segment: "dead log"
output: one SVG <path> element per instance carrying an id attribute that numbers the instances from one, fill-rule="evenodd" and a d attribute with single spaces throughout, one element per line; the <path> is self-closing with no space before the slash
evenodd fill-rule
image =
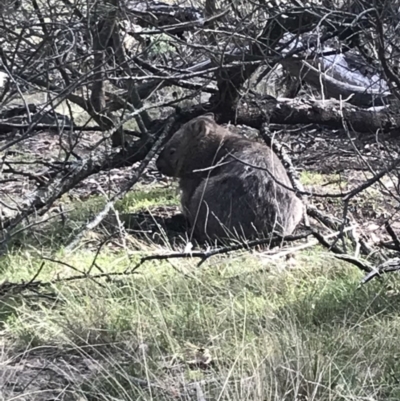
<path id="1" fill-rule="evenodd" d="M 379 130 L 386 132 L 392 131 L 400 128 L 400 116 L 396 113 L 387 109 L 380 111 L 372 109 L 366 110 L 350 104 L 333 99 L 326 100 L 304 101 L 293 99 L 278 99 L 278 104 L 271 116 L 270 122 L 280 124 L 321 124 L 333 128 L 339 129 L 343 128 L 343 119 L 354 131 L 361 132 L 375 132 Z"/>
<path id="2" fill-rule="evenodd" d="M 271 96 L 266 96 L 261 99 L 249 100 L 245 99 L 241 101 L 236 110 L 231 111 L 223 108 L 214 108 L 210 105 L 206 110 L 214 112 L 218 123 L 228 123 L 248 125 L 259 130 L 264 122 L 269 120 L 270 123 L 286 125 L 309 124 L 318 124 L 337 129 L 343 129 L 343 119 L 352 130 L 362 133 L 370 133 L 379 130 L 383 132 L 390 132 L 400 128 L 400 116 L 395 112 L 390 109 L 379 108 L 373 109 L 363 109 L 353 105 L 333 99 L 325 100 L 312 100 L 292 99 L 282 98 L 276 99 Z M 203 108 L 198 114 L 206 113 Z"/>
<path id="3" fill-rule="evenodd" d="M 306 100 L 281 98 L 277 99 L 271 96 L 266 96 L 262 98 L 242 99 L 237 108 L 233 110 L 225 108 L 218 104 L 205 103 L 186 109 L 179 109 L 180 124 L 207 112 L 214 112 L 218 124 L 230 123 L 236 125 L 245 125 L 260 130 L 263 123 L 267 121 L 273 124 L 288 125 L 311 124 L 318 124 L 335 129 L 343 129 L 343 120 L 354 131 L 362 133 L 375 133 L 378 129 L 382 132 L 393 132 L 400 129 L 400 117 L 394 110 L 381 108 L 371 109 L 363 109 L 353 105 L 333 99 L 325 100 Z M 153 127 L 162 127 L 165 123 L 165 119 L 153 121 Z M 176 125 L 176 130 L 180 125 Z"/>

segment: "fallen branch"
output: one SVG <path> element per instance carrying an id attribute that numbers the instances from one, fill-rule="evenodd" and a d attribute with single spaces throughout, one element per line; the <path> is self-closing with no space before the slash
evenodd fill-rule
<path id="1" fill-rule="evenodd" d="M 55 280 L 47 281 L 35 280 L 33 279 L 26 283 L 25 282 L 19 283 L 15 283 L 7 281 L 0 284 L 0 298 L 7 297 L 11 295 L 18 295 L 25 291 L 36 291 L 41 288 L 48 287 L 53 287 L 54 285 L 67 282 L 78 281 L 86 279 L 90 279 L 98 284 L 100 284 L 95 280 L 102 278 L 110 279 L 112 277 L 122 277 L 131 275 L 136 273 L 134 272 L 112 272 L 108 273 L 102 273 L 94 275 L 90 275 L 85 274 L 56 279 Z"/>
<path id="2" fill-rule="evenodd" d="M 380 277 L 382 274 L 400 271 L 400 258 L 394 258 L 384 262 L 374 269 L 361 280 L 361 284 L 365 284 L 370 281 L 374 278 L 376 277 Z"/>
<path id="3" fill-rule="evenodd" d="M 325 100 L 306 100 L 279 98 L 277 99 L 271 96 L 266 96 L 261 99 L 244 97 L 234 110 L 226 109 L 223 104 L 204 103 L 191 108 L 179 110 L 182 123 L 207 112 L 213 112 L 218 124 L 231 123 L 238 125 L 245 125 L 260 130 L 269 115 L 269 123 L 284 125 L 317 124 L 336 129 L 343 129 L 343 119 L 352 130 L 362 133 L 390 132 L 400 128 L 400 115 L 389 110 L 380 111 L 363 109 L 353 105 L 333 99 Z M 158 120 L 157 124 L 163 124 L 163 120 Z"/>
<path id="4" fill-rule="evenodd" d="M 368 273 L 372 271 L 374 271 L 374 269 L 369 263 L 364 260 L 357 258 L 347 254 L 335 254 L 334 257 L 340 260 L 346 261 L 346 262 L 354 265 L 360 269 L 361 270 Z"/>
<path id="5" fill-rule="evenodd" d="M 166 254 L 149 255 L 141 258 L 141 260 L 129 271 L 132 272 L 136 271 L 136 270 L 147 261 L 154 260 L 160 260 L 190 258 L 199 258 L 200 260 L 197 266 L 199 267 L 208 259 L 213 256 L 220 255 L 240 250 L 253 248 L 257 246 L 269 244 L 271 246 L 276 246 L 283 243 L 283 241 L 290 242 L 306 238 L 312 234 L 310 231 L 299 235 L 292 235 L 284 237 L 276 235 L 276 236 L 244 242 L 229 246 L 215 248 L 204 251 L 184 252 L 173 252 Z"/>
<path id="6" fill-rule="evenodd" d="M 270 122 L 280 124 L 321 124 L 333 128 L 343 129 L 343 118 L 353 130 L 359 132 L 375 132 L 379 130 L 387 132 L 400 127 L 400 115 L 389 113 L 384 111 L 366 110 L 349 104 L 344 102 L 340 102 L 334 99 L 324 100 L 313 100 L 304 101 L 293 99 L 278 99 L 278 104 L 271 116 Z"/>
<path id="7" fill-rule="evenodd" d="M 376 269 L 364 260 L 344 253 L 341 249 L 336 246 L 332 246 L 326 239 L 336 237 L 344 232 L 352 230 L 355 227 L 347 227 L 343 230 L 325 236 L 314 230 L 306 231 L 305 233 L 283 237 L 276 235 L 272 237 L 254 240 L 230 246 L 219 247 L 214 249 L 209 249 L 205 251 L 183 252 L 173 252 L 165 254 L 148 255 L 141 258 L 139 262 L 131 269 L 124 270 L 127 273 L 133 273 L 147 261 L 156 260 L 182 259 L 195 258 L 200 259 L 197 265 L 198 268 L 206 261 L 213 256 L 225 254 L 244 249 L 248 249 L 267 244 L 271 247 L 277 246 L 285 242 L 293 242 L 302 239 L 306 239 L 311 235 L 316 239 L 315 243 L 306 245 L 306 247 L 314 246 L 319 243 L 333 253 L 336 258 L 347 262 L 355 266 L 359 269 L 365 272 L 374 272 Z M 400 258 L 399 265 L 398 270 L 400 270 Z"/>
<path id="8" fill-rule="evenodd" d="M 60 129 L 67 131 L 77 132 L 76 131 L 83 132 L 100 131 L 104 133 L 105 129 L 99 126 L 91 126 L 71 125 L 73 126 L 67 124 L 63 125 L 61 124 L 57 125 L 56 123 L 52 124 L 34 124 L 36 125 L 28 124 L 16 124 L 4 122 L 0 122 L 0 133 L 1 135 L 9 133 L 15 131 L 24 131 L 28 129 L 32 131 L 42 131 L 46 130 L 51 131 L 56 131 L 59 133 Z M 124 133 L 129 135 L 140 136 L 135 131 L 129 130 L 124 130 Z"/>

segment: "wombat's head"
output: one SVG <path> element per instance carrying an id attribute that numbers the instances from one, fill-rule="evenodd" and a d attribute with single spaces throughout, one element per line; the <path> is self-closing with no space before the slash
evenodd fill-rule
<path id="1" fill-rule="evenodd" d="M 208 113 L 191 120 L 185 124 L 176 132 L 166 144 L 159 156 L 156 162 L 156 166 L 161 173 L 167 176 L 183 177 L 191 173 L 194 169 L 204 167 L 204 149 L 207 145 L 210 135 L 214 132 L 218 126 L 215 121 L 213 113 Z"/>

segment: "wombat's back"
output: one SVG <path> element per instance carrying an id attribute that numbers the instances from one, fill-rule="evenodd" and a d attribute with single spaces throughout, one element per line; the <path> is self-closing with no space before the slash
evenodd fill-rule
<path id="1" fill-rule="evenodd" d="M 191 223 L 195 228 L 196 237 L 202 240 L 231 237 L 250 238 L 274 231 L 286 235 L 291 234 L 302 218 L 303 214 L 302 202 L 292 192 L 279 184 L 292 188 L 289 178 L 281 162 L 271 149 L 264 145 L 252 142 L 249 146 L 232 152 L 233 156 L 228 164 L 224 164 L 219 170 L 217 174 L 202 180 L 195 190 L 192 189 L 192 195 L 182 200 L 183 206 Z"/>

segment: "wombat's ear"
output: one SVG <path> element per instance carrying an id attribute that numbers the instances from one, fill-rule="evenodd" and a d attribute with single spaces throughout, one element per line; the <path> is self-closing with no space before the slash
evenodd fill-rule
<path id="1" fill-rule="evenodd" d="M 210 125 L 210 123 L 203 117 L 205 116 L 198 117 L 200 118 L 195 119 L 191 122 L 190 129 L 192 135 L 197 136 L 204 136 L 208 135 L 211 130 Z"/>
<path id="2" fill-rule="evenodd" d="M 209 119 L 213 119 L 211 120 L 215 121 L 215 117 L 214 113 L 210 112 L 208 113 L 207 113 L 201 116 L 202 117 Z"/>
<path id="3" fill-rule="evenodd" d="M 207 136 L 212 130 L 215 124 L 215 118 L 214 114 L 210 112 L 195 118 L 188 122 L 186 126 L 191 135 L 196 136 Z"/>

